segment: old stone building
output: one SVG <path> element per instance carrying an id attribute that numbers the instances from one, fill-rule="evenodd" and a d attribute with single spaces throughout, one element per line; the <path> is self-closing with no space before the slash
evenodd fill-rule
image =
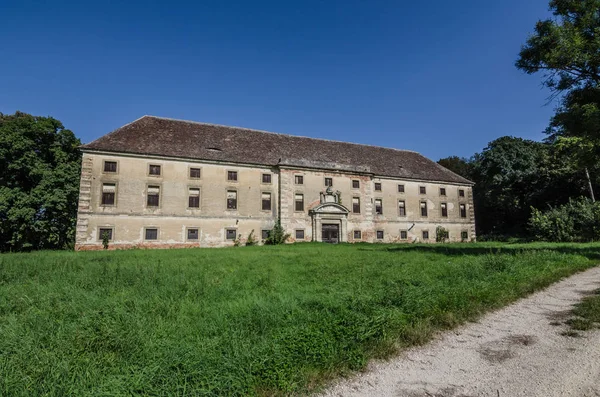
<path id="1" fill-rule="evenodd" d="M 149 247 L 226 246 L 241 236 L 242 243 L 252 231 L 260 241 L 279 219 L 293 241 L 360 242 L 435 242 L 436 226 L 442 226 L 449 230 L 449 241 L 473 240 L 475 236 L 472 183 L 415 152 L 272 133 L 248 129 L 145 116 L 82 147 L 83 155 L 76 243 L 77 249 L 97 249 L 102 247 L 102 235 L 106 233 L 113 248 L 138 246 Z"/>

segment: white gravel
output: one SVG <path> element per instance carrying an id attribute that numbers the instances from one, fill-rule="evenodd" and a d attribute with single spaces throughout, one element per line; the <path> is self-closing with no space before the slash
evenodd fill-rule
<path id="1" fill-rule="evenodd" d="M 558 282 L 546 289 L 505 308 L 487 315 L 476 322 L 442 334 L 426 346 L 409 349 L 400 356 L 389 361 L 376 361 L 371 363 L 365 372 L 350 379 L 340 380 L 321 396 L 470 397 L 490 396 L 497 397 L 537 396 L 541 397 L 564 396 L 588 397 L 600 395 L 600 331 L 585 331 L 581 333 L 582 337 L 568 337 L 560 334 L 569 328 L 564 325 L 555 325 L 565 320 L 569 310 L 588 293 L 600 288 L 600 268 L 596 267 Z"/>

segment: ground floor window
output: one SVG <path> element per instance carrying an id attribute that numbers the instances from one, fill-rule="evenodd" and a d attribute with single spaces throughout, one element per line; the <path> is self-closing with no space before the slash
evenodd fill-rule
<path id="1" fill-rule="evenodd" d="M 428 230 L 424 230 L 423 232 L 422 230 L 422 236 L 423 240 L 428 240 L 429 238 L 429 234 Z"/>
<path id="2" fill-rule="evenodd" d="M 461 239 L 464 241 L 468 240 L 468 232 L 466 231 L 462 231 L 461 234 Z"/>
<path id="3" fill-rule="evenodd" d="M 355 230 L 354 233 L 354 240 L 361 240 L 362 238 L 362 234 L 360 230 Z"/>
<path id="4" fill-rule="evenodd" d="M 229 240 L 235 240 L 237 236 L 237 232 L 236 229 L 226 229 L 226 239 Z"/>
<path id="5" fill-rule="evenodd" d="M 302 229 L 300 230 L 296 230 L 295 232 L 295 236 L 296 240 L 304 240 L 305 236 L 304 230 Z"/>
<path id="6" fill-rule="evenodd" d="M 383 230 L 380 230 L 376 231 L 376 237 L 378 240 L 382 240 L 384 237 L 384 232 Z"/>
<path id="7" fill-rule="evenodd" d="M 158 229 L 156 228 L 146 228 L 145 231 L 145 240 L 157 240 L 158 238 Z"/>
<path id="8" fill-rule="evenodd" d="M 409 237 L 407 235 L 407 231 L 406 230 L 402 230 L 401 232 L 400 230 L 400 238 L 401 240 L 405 240 Z"/>
<path id="9" fill-rule="evenodd" d="M 199 236 L 199 229 L 197 228 L 189 228 L 187 231 L 187 239 L 190 240 L 198 240 Z"/>
<path id="10" fill-rule="evenodd" d="M 99 240 L 103 240 L 104 239 L 104 235 L 106 234 L 108 238 L 108 241 L 112 241 L 113 239 L 113 229 L 111 228 L 99 228 L 98 238 Z"/>
<path id="11" fill-rule="evenodd" d="M 269 237 L 270 231 L 271 230 L 263 230 L 265 229 L 261 230 L 261 236 L 263 240 L 265 240 Z"/>

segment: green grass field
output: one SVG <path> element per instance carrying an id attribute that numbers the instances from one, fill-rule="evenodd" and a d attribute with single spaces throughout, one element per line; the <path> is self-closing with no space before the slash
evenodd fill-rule
<path id="1" fill-rule="evenodd" d="M 404 347 L 426 342 L 434 331 L 453 327 L 543 287 L 563 277 L 600 263 L 600 244 L 552 244 L 509 245 L 487 244 L 419 245 L 342 245 L 302 244 L 272 247 L 247 247 L 220 249 L 142 250 L 99 252 L 44 252 L 0 255 L 0 395 L 95 396 L 140 395 L 285 395 L 315 391 L 333 377 L 363 368 L 369 358 L 389 356 Z"/>

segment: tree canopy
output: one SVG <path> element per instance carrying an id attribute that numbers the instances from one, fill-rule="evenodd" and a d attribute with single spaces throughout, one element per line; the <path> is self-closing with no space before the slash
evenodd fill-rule
<path id="1" fill-rule="evenodd" d="M 51 117 L 39 117 L 20 112 L 10 115 L 0 114 L 0 251 L 15 251 L 33 249 L 57 249 L 70 245 L 74 240 L 80 170 L 80 153 L 78 148 L 81 143 L 70 130 L 64 128 L 61 122 Z"/>

